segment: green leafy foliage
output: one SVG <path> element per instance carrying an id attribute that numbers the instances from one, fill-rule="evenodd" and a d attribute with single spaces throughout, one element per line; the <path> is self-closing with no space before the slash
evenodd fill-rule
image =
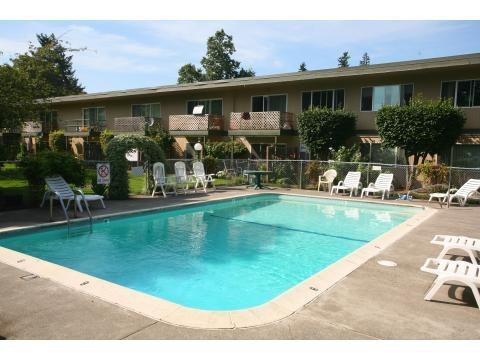
<path id="1" fill-rule="evenodd" d="M 337 150 L 333 150 L 332 148 L 331 155 L 332 160 L 339 162 L 360 162 L 361 160 L 361 154 L 359 145 L 356 144 L 350 147 L 342 146 Z"/>
<path id="2" fill-rule="evenodd" d="M 143 152 L 144 159 L 148 165 L 148 191 L 151 191 L 153 186 L 152 167 L 155 162 L 165 162 L 165 158 L 164 153 L 160 146 L 152 139 L 146 136 L 134 135 L 120 135 L 113 138 L 108 144 L 106 150 L 106 155 L 107 159 L 110 163 L 111 172 L 111 176 L 109 188 L 109 197 L 112 199 L 127 199 L 129 193 L 128 172 L 128 162 L 125 157 L 125 154 L 132 149 L 138 149 Z"/>
<path id="3" fill-rule="evenodd" d="M 44 183 L 44 178 L 48 176 L 59 175 L 63 177 L 68 183 L 71 183 L 77 186 L 83 186 L 85 183 L 85 170 L 81 162 L 68 152 L 60 152 L 45 150 L 35 155 L 31 154 L 23 158 L 20 164 L 23 170 L 25 176 L 30 186 L 41 185 Z"/>
<path id="4" fill-rule="evenodd" d="M 168 133 L 168 131 L 163 130 L 165 129 L 161 129 L 157 131 L 156 131 L 149 136 L 162 148 L 162 149 L 164 153 L 168 155 L 171 152 L 172 146 L 175 142 L 175 138 Z"/>
<path id="5" fill-rule="evenodd" d="M 407 157 L 414 156 L 414 162 L 416 165 L 421 157 L 423 162 L 427 156 L 448 151 L 456 142 L 461 133 L 466 120 L 465 116 L 461 109 L 455 108 L 452 102 L 440 100 L 436 101 L 429 101 L 418 97 L 413 99 L 408 106 L 385 106 L 378 111 L 376 117 L 376 122 L 379 134 L 385 147 L 399 147 L 404 149 Z"/>
<path id="6" fill-rule="evenodd" d="M 66 55 L 69 53 L 85 50 L 85 48 L 71 48 L 68 43 L 59 39 L 53 34 L 37 34 L 38 47 L 30 43 L 29 50 L 25 53 L 20 55 L 14 59 L 12 59 L 13 67 L 26 76 L 27 80 L 32 86 L 36 86 L 37 98 L 44 98 L 56 96 L 63 96 L 83 93 L 84 89 L 79 83 L 72 65 L 72 55 Z"/>
<path id="7" fill-rule="evenodd" d="M 205 151 L 207 155 L 212 156 L 216 158 L 223 159 L 231 158 L 232 149 L 233 147 L 233 157 L 236 159 L 243 159 L 248 158 L 249 154 L 248 150 L 245 146 L 241 141 L 226 141 L 224 142 L 220 141 L 212 142 L 208 141 L 205 145 Z"/>
<path id="8" fill-rule="evenodd" d="M 201 68 L 197 68 L 194 64 L 189 63 L 184 65 L 179 69 L 178 74 L 178 81 L 177 79 L 178 84 L 191 83 L 193 83 L 203 81 L 206 79 L 204 74 L 203 73 Z"/>
<path id="9" fill-rule="evenodd" d="M 114 135 L 110 130 L 106 129 L 102 131 L 99 136 L 99 141 L 101 148 L 102 152 L 105 153 L 108 144 L 114 137 Z"/>
<path id="10" fill-rule="evenodd" d="M 429 185 L 444 184 L 448 182 L 448 167 L 443 164 L 436 165 L 431 161 L 425 161 L 424 163 L 417 166 L 418 173 L 422 178 L 424 186 Z"/>
<path id="11" fill-rule="evenodd" d="M 338 61 L 338 67 L 349 67 L 349 60 L 351 56 L 349 54 L 347 50 L 346 52 L 342 52 L 344 53 L 339 57 L 337 61 Z"/>
<path id="12" fill-rule="evenodd" d="M 16 160 L 19 153 L 21 153 L 21 144 L 20 146 L 21 138 L 21 134 L 17 133 L 4 133 L 1 138 L 2 143 L 0 143 L 0 161 L 11 160 Z"/>
<path id="13" fill-rule="evenodd" d="M 216 174 L 218 170 L 217 167 L 217 160 L 215 157 L 211 156 L 205 156 L 202 161 L 204 165 L 205 171 L 208 174 Z"/>
<path id="14" fill-rule="evenodd" d="M 64 130 L 56 130 L 49 133 L 49 148 L 53 151 L 66 151 L 67 147 L 67 140 L 64 134 Z"/>
<path id="15" fill-rule="evenodd" d="M 298 130 L 302 141 L 308 148 L 313 157 L 326 159 L 330 149 L 336 149 L 345 144 L 347 140 L 354 136 L 355 132 L 355 126 L 356 118 L 353 113 L 342 110 L 334 110 L 326 108 L 314 108 L 305 111 L 297 115 Z"/>
<path id="16" fill-rule="evenodd" d="M 240 62 L 233 59 L 232 56 L 236 50 L 233 41 L 233 37 L 225 33 L 224 29 L 220 29 L 212 36 L 208 38 L 206 55 L 200 61 L 203 68 L 198 68 L 193 64 L 190 63 L 182 66 L 179 70 L 178 75 L 178 83 L 191 83 L 200 81 L 230 79 L 234 78 L 255 76 L 255 72 L 251 69 L 246 69 L 240 66 Z"/>

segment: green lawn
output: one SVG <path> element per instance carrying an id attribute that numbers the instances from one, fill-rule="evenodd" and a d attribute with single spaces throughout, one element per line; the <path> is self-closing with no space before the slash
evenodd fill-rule
<path id="1" fill-rule="evenodd" d="M 42 190 L 33 191 L 28 185 L 28 183 L 24 177 L 21 169 L 14 164 L 6 164 L 0 168 L 0 192 L 1 196 L 0 203 L 0 208 L 16 208 L 37 206 L 40 201 L 43 194 Z M 133 176 L 129 172 L 129 188 L 131 194 L 145 194 L 145 176 Z M 91 180 L 96 174 L 95 169 L 86 169 L 86 180 L 83 189 L 86 194 L 92 194 L 91 184 Z M 239 185 L 243 183 L 243 177 L 237 177 L 232 179 L 216 179 L 215 186 L 235 185 Z"/>

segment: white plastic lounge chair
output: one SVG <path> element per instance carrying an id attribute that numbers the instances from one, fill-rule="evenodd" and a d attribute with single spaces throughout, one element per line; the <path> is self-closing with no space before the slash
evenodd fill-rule
<path id="1" fill-rule="evenodd" d="M 425 300 L 431 300 L 440 287 L 447 282 L 456 282 L 463 283 L 471 289 L 480 310 L 480 295 L 477 287 L 480 285 L 480 266 L 464 261 L 457 261 L 442 259 L 437 259 L 429 258 L 421 268 L 422 271 L 437 275 L 437 277 L 434 281 L 432 286 L 425 296 Z"/>
<path id="2" fill-rule="evenodd" d="M 193 168 L 194 176 L 196 180 L 195 187 L 196 190 L 198 186 L 198 185 L 202 185 L 203 189 L 206 194 L 207 190 L 208 183 L 212 184 L 214 191 L 216 190 L 214 182 L 215 180 L 211 177 L 215 174 L 205 174 L 205 171 L 203 163 L 199 161 L 193 163 Z"/>
<path id="3" fill-rule="evenodd" d="M 176 188 L 175 184 L 169 184 L 166 177 L 164 164 L 160 162 L 156 162 L 158 163 L 154 163 L 153 168 L 154 188 L 152 194 L 153 198 L 155 194 L 157 189 L 160 188 L 164 198 L 165 197 L 166 197 L 165 187 L 168 185 L 173 185 L 174 191 L 175 196 L 176 194 Z"/>
<path id="4" fill-rule="evenodd" d="M 341 181 L 336 185 L 332 187 L 330 194 L 333 195 L 334 192 L 338 193 L 339 190 L 348 191 L 350 194 L 350 198 L 352 195 L 354 191 L 356 196 L 358 192 L 358 189 L 362 187 L 360 180 L 361 176 L 361 172 L 348 172 L 344 180 L 345 181 Z"/>
<path id="5" fill-rule="evenodd" d="M 451 204 L 454 199 L 458 200 L 460 206 L 465 206 L 468 199 L 470 197 L 477 192 L 480 187 L 480 179 L 469 179 L 464 185 L 453 194 L 448 195 L 448 193 L 434 193 L 430 194 L 429 203 L 432 199 L 436 198 L 446 203 L 448 197 Z"/>
<path id="6" fill-rule="evenodd" d="M 319 176 L 318 183 L 318 187 L 317 191 L 320 191 L 320 187 L 327 184 L 328 192 L 332 191 L 331 190 L 331 188 L 333 184 L 333 182 L 337 176 L 337 171 L 333 169 L 328 169 L 324 174 Z"/>
<path id="7" fill-rule="evenodd" d="M 382 193 L 382 200 L 384 200 L 386 194 L 389 199 L 391 188 L 392 188 L 393 174 L 382 173 L 377 176 L 375 183 L 370 183 L 367 188 L 363 188 L 361 194 L 362 199 L 364 195 L 369 196 L 370 193 L 374 194 L 380 192 Z"/>
<path id="8" fill-rule="evenodd" d="M 441 259 L 451 250 L 456 249 L 461 250 L 466 252 L 470 258 L 471 262 L 476 265 L 479 265 L 476 258 L 475 253 L 480 254 L 480 239 L 472 238 L 464 236 L 444 235 L 435 235 L 431 242 L 433 244 L 443 246 L 442 250 L 436 259 Z"/>
<path id="9" fill-rule="evenodd" d="M 68 209 L 71 202 L 76 198 L 77 207 L 80 212 L 84 212 L 80 201 L 83 201 L 86 206 L 88 206 L 87 202 L 96 201 L 100 201 L 103 208 L 106 208 L 103 199 L 105 198 L 101 195 L 86 195 L 79 189 L 72 189 L 66 181 L 60 176 L 54 176 L 45 178 L 45 182 L 48 188 L 44 195 L 42 202 L 40 206 L 43 207 L 44 203 L 51 198 L 55 200 L 59 200 L 62 207 L 65 213 Z M 65 205 L 64 201 L 67 201 L 66 207 Z"/>
<path id="10" fill-rule="evenodd" d="M 184 193 L 186 195 L 189 189 L 190 184 L 194 185 L 194 181 L 191 180 L 187 173 L 186 168 L 186 164 L 182 161 L 177 161 L 174 165 L 175 172 L 176 184 L 181 186 Z M 196 192 L 196 190 L 194 187 L 194 191 Z"/>

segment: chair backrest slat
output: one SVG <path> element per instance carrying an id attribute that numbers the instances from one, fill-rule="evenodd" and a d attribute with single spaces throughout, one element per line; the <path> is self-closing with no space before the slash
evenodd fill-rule
<path id="1" fill-rule="evenodd" d="M 471 179 L 467 181 L 456 193 L 458 195 L 466 196 L 472 192 L 477 191 L 480 187 L 480 179 Z"/>
<path id="2" fill-rule="evenodd" d="M 392 182 L 393 180 L 393 174 L 384 173 L 380 173 L 375 182 L 375 188 L 381 189 L 384 190 L 389 190 Z"/>
<path id="3" fill-rule="evenodd" d="M 155 162 L 153 166 L 153 174 L 154 180 L 158 183 L 165 183 L 165 168 L 163 163 L 161 162 Z"/>
<path id="4" fill-rule="evenodd" d="M 73 191 L 65 180 L 60 176 L 56 176 L 52 177 L 46 177 L 45 180 L 45 184 L 46 182 L 48 188 L 52 191 L 57 192 L 63 197 L 73 197 L 74 195 Z"/>
<path id="5" fill-rule="evenodd" d="M 187 181 L 187 177 L 186 166 L 184 162 L 182 161 L 176 161 L 174 165 L 176 180 L 181 183 Z"/>
<path id="6" fill-rule="evenodd" d="M 350 187 L 354 187 L 354 188 L 358 187 L 358 185 L 360 181 L 361 176 L 361 172 L 348 172 L 346 176 L 344 181 L 344 185 Z"/>
<path id="7" fill-rule="evenodd" d="M 203 163 L 199 161 L 193 163 L 193 171 L 195 175 L 196 176 L 201 177 L 205 176 L 205 171 Z"/>
<path id="8" fill-rule="evenodd" d="M 337 175 L 337 171 L 333 169 L 330 169 L 326 171 L 323 176 L 324 176 L 325 179 L 330 182 L 333 182 Z"/>

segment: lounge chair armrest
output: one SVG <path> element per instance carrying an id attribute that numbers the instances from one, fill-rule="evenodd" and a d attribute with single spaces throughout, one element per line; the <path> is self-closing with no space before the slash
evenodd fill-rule
<path id="1" fill-rule="evenodd" d="M 341 181 L 339 181 L 337 185 L 340 186 L 341 186 L 345 183 L 344 182 L 342 179 Z"/>
<path id="2" fill-rule="evenodd" d="M 358 189 L 363 189 L 363 186 L 361 182 L 359 182 L 358 185 Z"/>
<path id="3" fill-rule="evenodd" d="M 368 186 L 368 188 L 375 188 L 375 183 L 369 183 Z"/>
<path id="4" fill-rule="evenodd" d="M 73 188 L 75 189 L 71 189 L 73 190 L 74 194 L 79 195 L 80 195 L 80 196 L 85 203 L 86 203 L 84 192 L 81 189 L 77 188 Z"/>

